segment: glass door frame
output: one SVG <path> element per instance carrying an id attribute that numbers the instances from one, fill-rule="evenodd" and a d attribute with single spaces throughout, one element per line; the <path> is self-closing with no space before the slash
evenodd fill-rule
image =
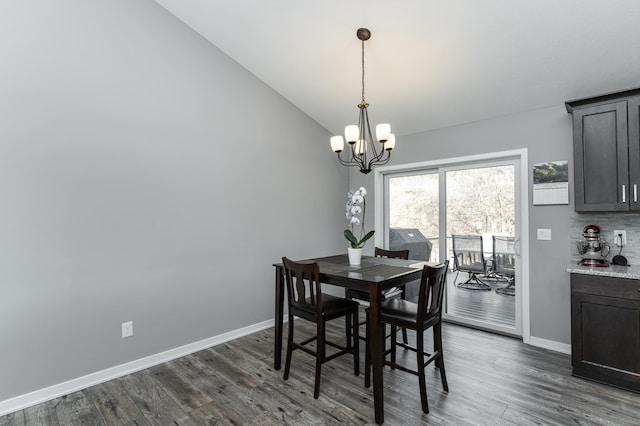
<path id="1" fill-rule="evenodd" d="M 529 280 L 529 222 L 528 218 L 529 206 L 527 149 L 514 150 L 468 156 L 382 167 L 374 169 L 375 242 L 376 246 L 383 246 L 388 240 L 388 235 L 385 231 L 388 227 L 388 207 L 384 192 L 385 188 L 385 179 L 392 175 L 428 172 L 434 169 L 442 169 L 453 170 L 467 167 L 474 168 L 506 161 L 513 161 L 515 165 L 516 203 L 516 250 L 518 257 L 516 273 L 519 296 L 516 301 L 516 334 L 521 335 L 524 343 L 530 343 L 530 303 Z M 446 255 L 447 245 L 445 231 L 445 215 L 440 215 L 439 222 L 439 236 L 440 256 Z M 440 179 L 440 192 L 439 199 L 442 207 L 446 208 L 444 201 L 445 194 L 444 179 Z M 503 333 L 510 334 L 508 330 L 495 330 Z"/>
<path id="2" fill-rule="evenodd" d="M 510 158 L 502 159 L 493 159 L 489 161 L 473 162 L 469 162 L 461 164 L 443 165 L 438 168 L 439 172 L 441 193 L 440 200 L 442 206 L 440 221 L 441 230 L 448 230 L 448 225 L 445 220 L 448 216 L 447 193 L 447 176 L 449 172 L 469 170 L 475 170 L 495 167 L 508 166 L 514 166 L 514 184 L 515 224 L 514 235 L 517 242 L 520 235 L 520 224 L 518 218 L 518 211 L 520 208 L 517 189 L 520 178 L 519 173 L 520 163 L 515 159 Z M 518 254 L 520 250 L 516 250 L 515 281 L 516 292 L 515 293 L 515 323 L 513 327 L 498 324 L 491 322 L 486 322 L 475 319 L 453 315 L 448 313 L 448 300 L 446 300 L 448 292 L 445 292 L 445 297 L 443 317 L 445 320 L 504 334 L 519 337 L 522 335 L 522 320 L 521 309 L 522 305 L 521 268 L 520 269 L 521 258 Z M 447 239 L 449 232 L 444 232 L 445 253 L 449 255 L 451 241 Z M 441 257 L 440 261 L 445 260 Z"/>

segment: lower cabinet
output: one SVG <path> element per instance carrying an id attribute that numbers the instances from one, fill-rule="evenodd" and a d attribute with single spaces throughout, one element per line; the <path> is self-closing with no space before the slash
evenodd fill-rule
<path id="1" fill-rule="evenodd" d="M 574 375 L 634 391 L 640 393 L 640 280 L 577 274 L 571 274 L 572 364 Z"/>

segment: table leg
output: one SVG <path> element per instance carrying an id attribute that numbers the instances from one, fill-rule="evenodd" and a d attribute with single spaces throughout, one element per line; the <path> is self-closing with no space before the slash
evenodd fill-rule
<path id="1" fill-rule="evenodd" d="M 379 287 L 375 284 L 369 284 L 370 319 L 371 340 L 370 345 L 373 374 L 373 383 L 374 401 L 375 419 L 376 423 L 381 424 L 384 422 L 383 390 L 383 382 L 382 377 L 383 371 L 384 331 L 384 327 L 381 327 L 380 317 L 381 305 L 381 293 Z"/>
<path id="2" fill-rule="evenodd" d="M 282 267 L 276 266 L 275 269 L 275 312 L 274 353 L 274 369 L 278 371 L 281 367 L 282 351 L 283 321 L 284 286 L 284 279 Z"/>

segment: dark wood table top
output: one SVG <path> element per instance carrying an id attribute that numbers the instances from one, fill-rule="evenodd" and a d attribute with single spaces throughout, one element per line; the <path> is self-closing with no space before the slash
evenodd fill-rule
<path id="1" fill-rule="evenodd" d="M 362 257 L 361 265 L 357 266 L 353 266 L 349 265 L 348 256 L 344 254 L 309 259 L 305 259 L 304 262 L 317 262 L 319 266 L 323 282 L 351 287 L 354 285 L 361 287 L 357 283 L 365 284 L 372 283 L 387 283 L 396 281 L 398 279 L 402 280 L 407 275 L 422 271 L 427 262 L 415 260 L 394 259 L 366 256 Z M 282 267 L 282 263 L 278 263 L 273 266 Z"/>

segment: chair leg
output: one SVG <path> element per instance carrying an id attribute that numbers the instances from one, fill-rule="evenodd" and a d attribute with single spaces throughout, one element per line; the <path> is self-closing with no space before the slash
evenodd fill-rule
<path id="1" fill-rule="evenodd" d="M 365 387 L 369 388 L 371 384 L 371 365 L 370 340 L 371 340 L 369 324 L 369 314 L 367 311 L 366 315 L 365 334 L 366 338 L 365 343 L 365 360 L 364 364 L 365 368 Z"/>
<path id="2" fill-rule="evenodd" d="M 449 390 L 446 375 L 444 360 L 442 342 L 442 333 L 441 324 L 439 323 L 434 325 L 433 329 L 434 347 L 434 351 L 437 351 L 438 355 L 436 361 L 436 365 L 440 371 L 441 378 L 442 384 L 444 391 L 448 392 Z"/>
<path id="3" fill-rule="evenodd" d="M 420 395 L 421 399 L 422 409 L 425 414 L 429 414 L 426 386 L 424 348 L 424 330 L 416 330 L 417 348 L 416 346 L 417 360 L 417 370 L 419 381 Z"/>
<path id="4" fill-rule="evenodd" d="M 353 336 L 353 331 L 351 321 L 352 323 L 350 316 L 346 316 L 345 319 L 345 335 L 346 335 L 348 339 L 347 344 L 347 348 L 351 348 L 352 346 L 351 339 Z"/>
<path id="5" fill-rule="evenodd" d="M 396 363 L 397 335 L 397 328 L 394 324 L 391 327 L 391 351 L 390 358 L 391 362 L 395 364 Z M 392 366 L 392 370 L 396 368 Z"/>
<path id="6" fill-rule="evenodd" d="M 506 287 L 496 288 L 495 292 L 498 294 L 509 296 L 515 296 L 515 292 L 514 279 L 512 278 L 507 280 L 508 284 Z"/>
<path id="7" fill-rule="evenodd" d="M 289 314 L 288 330 L 287 349 L 284 372 L 283 376 L 283 380 L 288 380 L 290 369 L 292 353 L 292 349 L 294 334 L 294 325 L 293 316 Z"/>
<path id="8" fill-rule="evenodd" d="M 316 360 L 315 376 L 314 395 L 314 399 L 318 399 L 320 390 L 321 374 L 321 368 L 323 361 L 325 357 L 325 333 L 324 324 L 321 320 L 317 325 L 317 337 Z"/>
<path id="9" fill-rule="evenodd" d="M 464 282 L 456 284 L 457 287 L 469 290 L 487 291 L 491 291 L 491 286 L 485 283 L 479 278 L 475 272 L 468 272 L 468 279 Z"/>
<path id="10" fill-rule="evenodd" d="M 358 377 L 360 373 L 359 342 L 359 327 L 358 314 L 358 310 L 356 309 L 355 313 L 353 314 L 352 329 L 353 327 L 352 334 L 354 341 L 353 347 L 351 348 L 354 356 L 354 374 Z"/>
<path id="11" fill-rule="evenodd" d="M 404 344 L 408 344 L 408 337 L 406 328 L 402 328 L 402 332 L 403 342 Z"/>
<path id="12" fill-rule="evenodd" d="M 407 332 L 406 328 L 402 328 L 402 334 L 403 342 L 405 345 L 408 344 L 408 339 Z M 401 299 L 406 300 L 406 289 L 404 286 L 402 289 L 401 295 Z M 395 339 L 395 334 L 394 337 Z"/>

